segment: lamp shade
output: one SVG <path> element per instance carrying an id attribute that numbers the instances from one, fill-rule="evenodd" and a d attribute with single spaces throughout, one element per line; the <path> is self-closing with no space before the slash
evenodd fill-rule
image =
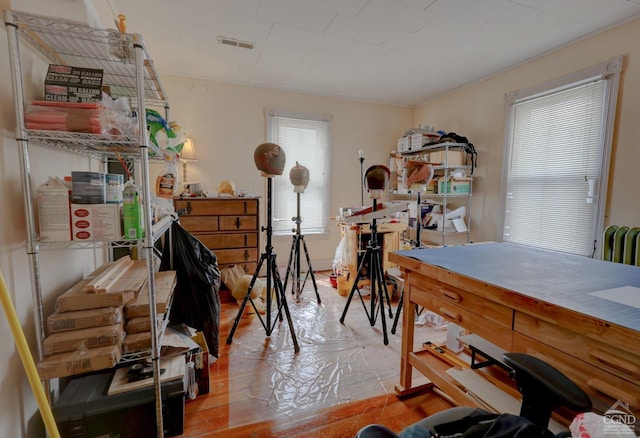
<path id="1" fill-rule="evenodd" d="M 194 145 L 191 137 L 187 137 L 184 142 L 182 149 L 180 153 L 180 160 L 185 161 L 197 161 L 197 157 Z"/>
<path id="2" fill-rule="evenodd" d="M 269 177 L 277 175 L 282 175 L 285 165 L 286 158 L 284 150 L 279 145 L 272 143 L 262 143 L 254 150 L 254 159 L 257 169 L 261 171 L 262 176 Z"/>

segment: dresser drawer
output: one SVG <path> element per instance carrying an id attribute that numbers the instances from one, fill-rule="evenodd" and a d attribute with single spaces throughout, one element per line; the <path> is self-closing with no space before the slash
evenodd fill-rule
<path id="1" fill-rule="evenodd" d="M 218 217 L 214 216 L 184 216 L 180 218 L 180 223 L 185 229 L 193 234 L 204 231 L 219 231 L 219 224 Z"/>
<path id="2" fill-rule="evenodd" d="M 200 199 L 185 199 L 175 200 L 175 210 L 186 209 L 188 215 L 192 216 L 225 215 L 257 215 L 258 211 L 258 203 L 256 199 L 237 200 L 219 199 L 208 199 L 204 198 Z"/>
<path id="3" fill-rule="evenodd" d="M 514 323 L 514 330 L 543 343 L 550 345 L 597 367 L 636 384 L 640 384 L 640 356 L 631 351 L 634 346 L 617 346 L 602 342 L 567 329 L 516 311 Z M 607 330 L 603 325 L 602 330 Z"/>
<path id="4" fill-rule="evenodd" d="M 209 248 L 223 249 L 244 248 L 248 247 L 251 248 L 256 248 L 258 245 L 258 233 L 235 233 L 233 234 L 196 234 L 196 236 L 203 244 Z"/>
<path id="5" fill-rule="evenodd" d="M 527 353 L 547 362 L 565 374 L 586 392 L 591 399 L 595 412 L 604 413 L 618 401 L 629 404 L 632 411 L 640 411 L 640 386 L 630 382 L 599 368 L 522 334 L 514 332 L 513 351 Z"/>
<path id="6" fill-rule="evenodd" d="M 497 302 L 491 301 L 486 298 L 440 281 L 428 278 L 411 273 L 411 286 L 427 292 L 428 295 L 438 299 L 439 305 L 445 305 L 449 308 L 479 316 L 482 320 L 493 322 L 509 329 L 511 329 L 513 321 L 513 310 Z"/>
<path id="7" fill-rule="evenodd" d="M 219 216 L 219 231 L 229 231 L 252 230 L 257 230 L 258 223 L 257 216 Z"/>
<path id="8" fill-rule="evenodd" d="M 426 308 L 440 315 L 449 321 L 461 326 L 482 337 L 493 339 L 494 343 L 506 350 L 510 350 L 512 346 L 511 310 L 501 305 L 479 300 L 472 294 L 457 291 L 453 294 L 449 287 L 446 292 L 436 286 L 423 284 L 418 286 L 411 280 L 410 301 Z"/>
<path id="9" fill-rule="evenodd" d="M 253 262 L 257 262 L 258 258 L 258 252 L 256 248 L 245 248 L 243 249 L 217 249 L 213 250 L 218 259 L 218 264 L 239 264 Z"/>

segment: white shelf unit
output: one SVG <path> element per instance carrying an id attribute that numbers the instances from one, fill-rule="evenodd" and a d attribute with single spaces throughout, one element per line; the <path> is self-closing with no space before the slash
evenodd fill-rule
<path id="1" fill-rule="evenodd" d="M 448 204 L 453 201 L 455 207 L 466 206 L 466 212 L 464 218 L 467 230 L 462 232 L 452 231 L 447 231 L 444 226 L 440 229 L 432 230 L 420 228 L 421 243 L 446 245 L 451 240 L 458 242 L 462 240 L 466 243 L 470 243 L 471 229 L 471 204 L 473 189 L 472 165 L 463 164 L 450 164 L 449 153 L 453 151 L 460 151 L 465 156 L 467 145 L 463 143 L 441 143 L 427 146 L 418 150 L 414 150 L 400 153 L 405 158 L 418 157 L 427 153 L 444 152 L 444 159 L 441 164 L 432 164 L 435 173 L 434 180 L 443 177 L 448 180 L 449 176 L 458 171 L 462 171 L 470 178 L 469 185 L 469 193 L 433 193 L 421 192 L 397 193 L 391 192 L 389 196 L 391 201 L 419 201 L 422 206 L 435 203 L 441 203 L 443 214 L 452 205 Z M 416 220 L 420 220 L 421 211 L 418 209 L 418 216 Z"/>
<path id="2" fill-rule="evenodd" d="M 93 28 L 83 23 L 64 19 L 47 17 L 5 9 L 4 16 L 8 37 L 12 84 L 16 117 L 16 139 L 20 152 L 20 165 L 27 231 L 26 251 L 29 257 L 34 307 L 34 317 L 37 327 L 39 361 L 42 360 L 42 345 L 45 335 L 39 253 L 41 247 L 87 248 L 91 247 L 136 245 L 142 248 L 141 254 L 146 259 L 151 320 L 156 320 L 156 296 L 153 260 L 154 243 L 170 226 L 174 218 L 167 217 L 152 225 L 148 161 L 152 159 L 162 159 L 162 153 L 147 140 L 145 109 L 149 107 L 163 108 L 168 119 L 169 104 L 157 71 L 140 35 L 123 33 L 115 30 Z M 150 230 L 141 241 L 127 242 L 74 242 L 51 244 L 38 241 L 35 221 L 29 147 L 31 142 L 47 147 L 87 156 L 104 161 L 119 155 L 138 164 L 140 175 L 135 175 L 136 183 L 140 186 L 143 205 L 145 230 Z M 112 97 L 128 97 L 133 108 L 137 109 L 139 134 L 135 137 L 26 129 L 24 89 L 20 50 L 23 46 L 41 55 L 48 63 L 104 70 L 103 85 L 109 85 Z M 162 402 L 159 361 L 161 341 L 157 325 L 151 324 L 152 344 L 150 354 L 153 365 L 156 406 L 157 435 L 163 436 Z"/>

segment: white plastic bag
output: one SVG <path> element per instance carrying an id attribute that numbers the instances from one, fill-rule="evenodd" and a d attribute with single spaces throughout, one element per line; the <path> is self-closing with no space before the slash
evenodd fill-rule
<path id="1" fill-rule="evenodd" d="M 616 415 L 611 415 L 608 410 L 607 415 L 603 416 L 591 412 L 581 413 L 576 416 L 569 427 L 572 438 L 603 438 L 607 437 L 624 438 L 637 438 L 631 427 L 625 423 L 624 418 L 627 418 L 628 416 L 621 417 Z"/>
<path id="2" fill-rule="evenodd" d="M 349 266 L 351 262 L 351 244 L 346 233 L 344 233 L 336 249 L 334 258 L 333 263 L 333 269 L 335 274 L 341 275 L 345 266 Z"/>

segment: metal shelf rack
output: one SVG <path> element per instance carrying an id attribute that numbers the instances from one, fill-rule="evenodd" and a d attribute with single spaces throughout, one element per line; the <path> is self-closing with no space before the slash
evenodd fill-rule
<path id="1" fill-rule="evenodd" d="M 45 336 L 39 254 L 42 243 L 38 241 L 34 216 L 33 192 L 31 178 L 29 144 L 33 142 L 47 147 L 104 160 L 120 155 L 139 163 L 141 171 L 136 180 L 141 189 L 146 230 L 152 230 L 148 160 L 153 159 L 163 159 L 163 154 L 147 140 L 145 111 L 147 107 L 163 108 L 168 119 L 169 103 L 157 71 L 140 35 L 124 33 L 114 30 L 93 28 L 84 23 L 64 19 L 41 16 L 5 9 L 4 16 L 8 37 L 12 84 L 16 117 L 16 139 L 20 152 L 21 179 L 27 229 L 26 251 L 29 257 L 34 305 L 34 318 L 37 325 L 38 348 L 39 360 L 42 360 L 42 342 Z M 24 89 L 20 50 L 21 45 L 43 56 L 45 61 L 54 64 L 97 69 L 103 70 L 103 85 L 108 85 L 112 98 L 127 97 L 138 113 L 138 134 L 135 139 L 119 136 L 35 130 L 26 130 Z M 153 232 L 147 233 L 142 243 L 142 253 L 147 262 L 150 313 L 152 322 L 156 320 L 156 299 L 153 260 L 154 242 L 169 226 L 172 221 L 168 219 L 160 223 Z M 157 436 L 163 437 L 162 400 L 160 380 L 160 338 L 156 324 L 151 324 L 152 345 L 150 353 L 153 365 L 156 400 L 156 414 Z"/>
<path id="2" fill-rule="evenodd" d="M 430 235 L 438 239 L 441 245 L 447 245 L 447 238 L 456 235 L 460 236 L 464 235 L 466 244 L 470 242 L 471 224 L 471 203 L 473 190 L 473 178 L 470 182 L 469 193 L 428 193 L 424 192 L 420 193 L 420 204 L 432 204 L 436 200 L 442 204 L 443 213 L 447 210 L 449 200 L 454 199 L 461 200 L 465 200 L 466 213 L 465 218 L 467 230 L 462 232 L 454 231 L 447 231 L 443 225 L 443 230 L 437 230 L 421 229 L 422 235 Z M 451 143 L 449 142 L 430 145 L 404 152 L 400 152 L 403 157 L 420 156 L 420 154 L 442 151 L 445 151 L 445 159 L 443 163 L 439 165 L 432 165 L 437 177 L 441 176 L 447 179 L 453 173 L 460 170 L 471 176 L 472 170 L 472 166 L 464 164 L 460 165 L 456 164 L 449 164 L 449 152 L 455 150 L 465 151 L 467 146 L 465 143 Z M 389 199 L 393 201 L 418 201 L 417 193 L 389 193 Z M 421 213 L 418 209 L 418 220 Z"/>

